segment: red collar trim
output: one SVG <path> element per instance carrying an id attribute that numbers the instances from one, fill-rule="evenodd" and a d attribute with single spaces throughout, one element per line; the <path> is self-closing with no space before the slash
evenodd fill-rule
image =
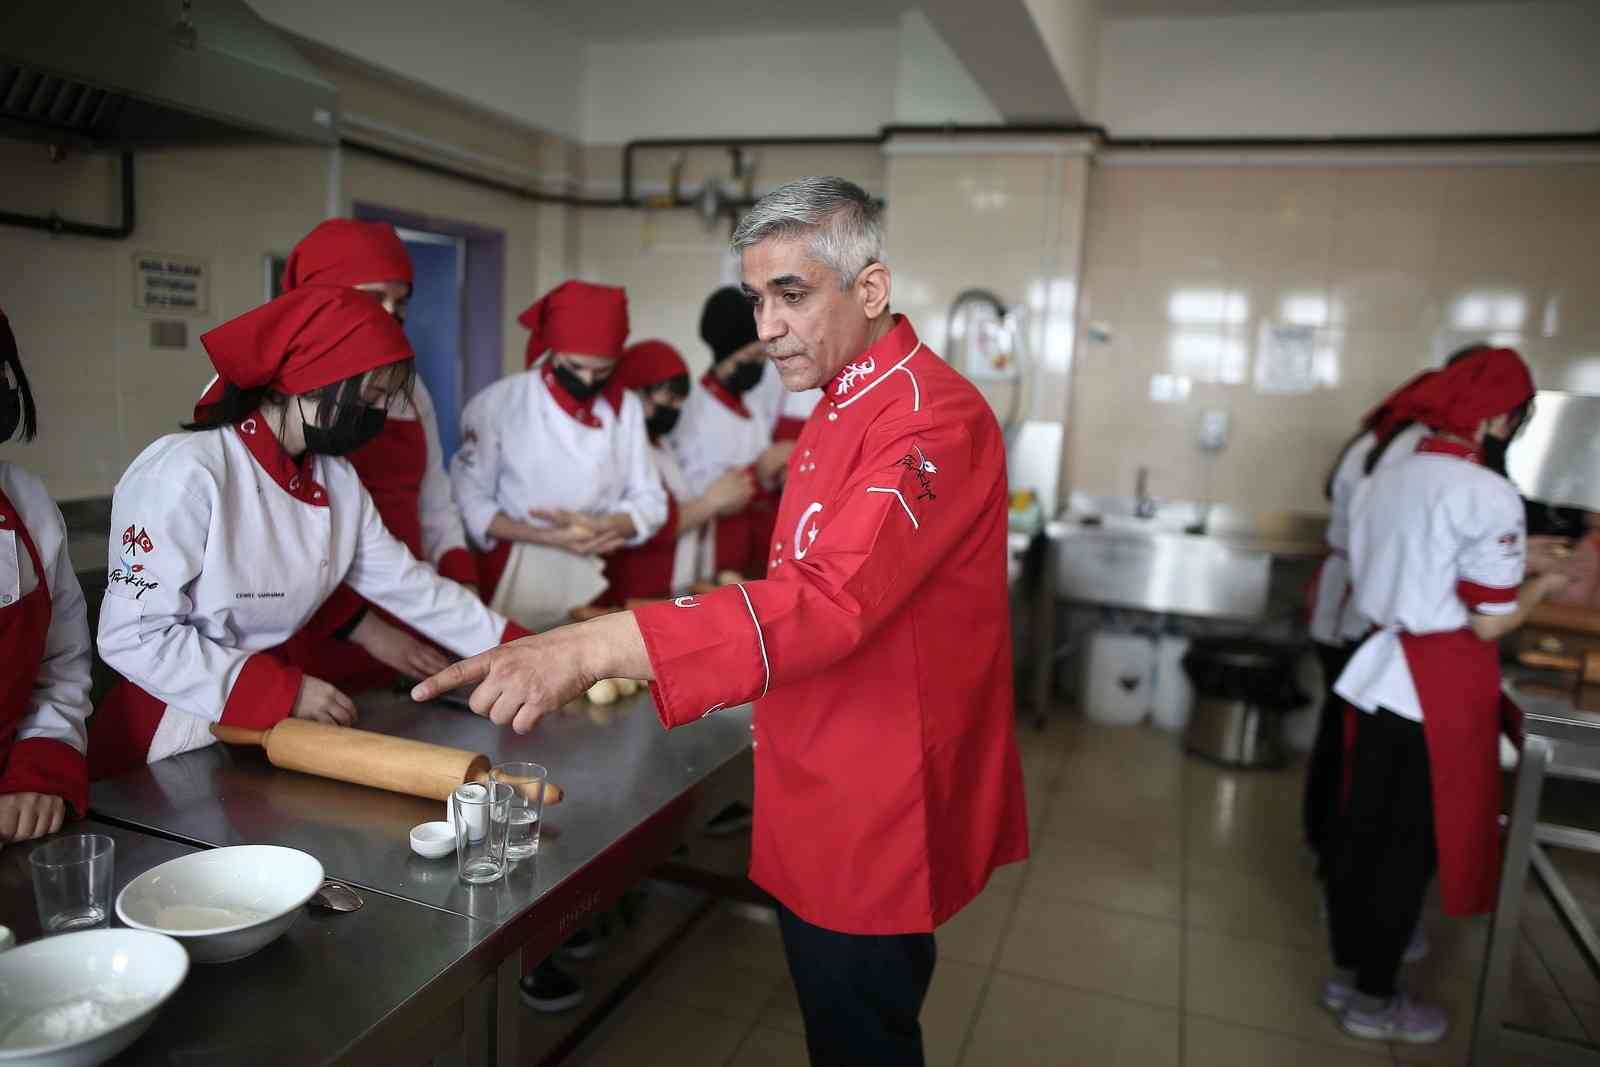
<path id="1" fill-rule="evenodd" d="M 894 325 L 888 333 L 872 345 L 860 356 L 846 365 L 824 389 L 832 407 L 845 407 L 872 389 L 920 348 L 920 342 L 912 325 L 903 315 L 895 314 L 893 318 Z"/>
<path id="2" fill-rule="evenodd" d="M 328 495 L 325 489 L 311 477 L 313 458 L 309 452 L 305 453 L 298 464 L 285 451 L 265 418 L 258 410 L 237 424 L 233 428 L 259 466 L 286 492 L 297 500 L 312 506 L 328 507 Z"/>
<path id="3" fill-rule="evenodd" d="M 1418 453 L 1442 454 L 1454 456 L 1479 465 L 1483 464 L 1483 452 L 1479 446 L 1445 438 L 1437 435 L 1428 435 L 1423 438 L 1417 448 Z"/>
<path id="4" fill-rule="evenodd" d="M 728 388 L 709 371 L 701 378 L 701 385 L 707 392 L 735 414 L 748 420 L 752 416 L 740 397 Z"/>
<path id="5" fill-rule="evenodd" d="M 561 384 L 554 374 L 548 359 L 540 370 L 541 378 L 550 394 L 560 408 L 577 422 L 589 428 L 600 428 L 602 424 L 593 411 L 594 398 L 580 404 Z"/>

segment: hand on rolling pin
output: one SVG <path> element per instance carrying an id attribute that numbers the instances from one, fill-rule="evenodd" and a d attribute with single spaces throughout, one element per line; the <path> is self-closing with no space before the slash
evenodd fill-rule
<path id="1" fill-rule="evenodd" d="M 293 717 L 339 726 L 352 726 L 357 717 L 356 707 L 351 698 L 329 683 L 309 675 L 304 674 L 292 713 Z"/>
<path id="2" fill-rule="evenodd" d="M 450 661 L 446 655 L 432 646 L 399 628 L 385 622 L 370 610 L 350 633 L 350 639 L 380 663 L 409 678 L 427 677 L 445 668 Z"/>
<path id="3" fill-rule="evenodd" d="M 624 611 L 523 638 L 454 664 L 412 689 L 413 700 L 426 701 L 465 685 L 477 684 L 468 702 L 472 711 L 521 734 L 530 732 L 539 719 L 580 696 L 601 679 L 622 677 L 653 680 L 653 671 L 634 614 Z"/>

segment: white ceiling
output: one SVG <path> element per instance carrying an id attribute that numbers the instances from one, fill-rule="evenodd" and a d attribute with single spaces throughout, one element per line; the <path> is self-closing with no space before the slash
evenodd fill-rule
<path id="1" fill-rule="evenodd" d="M 678 0 L 666 3 L 645 3 L 640 0 L 510 0 L 514 3 L 550 16 L 591 40 L 630 40 L 802 32 L 888 26 L 896 23 L 902 11 L 914 5 L 913 0 L 811 0 L 803 7 L 760 0 Z"/>
<path id="2" fill-rule="evenodd" d="M 1109 17 L 1176 16 L 1210 16 L 1240 14 L 1277 14 L 1290 15 L 1314 13 L 1417 7 L 1485 2 L 1485 0 L 1102 0 L 1101 13 Z M 1522 3 L 1530 0 L 1486 0 L 1492 3 Z"/>

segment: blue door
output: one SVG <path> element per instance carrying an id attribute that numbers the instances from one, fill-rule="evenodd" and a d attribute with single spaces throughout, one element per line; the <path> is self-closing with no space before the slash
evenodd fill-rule
<path id="1" fill-rule="evenodd" d="M 462 404 L 462 294 L 463 250 L 460 238 L 401 230 L 401 234 L 414 266 L 415 280 L 405 323 L 405 331 L 416 354 L 417 371 L 434 400 L 444 461 L 448 465 L 459 441 L 459 421 Z"/>

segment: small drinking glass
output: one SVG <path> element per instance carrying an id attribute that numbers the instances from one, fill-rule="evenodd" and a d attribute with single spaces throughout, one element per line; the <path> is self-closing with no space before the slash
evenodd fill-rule
<path id="1" fill-rule="evenodd" d="M 491 781 L 487 783 L 471 782 L 458 787 L 452 795 L 452 817 L 455 831 L 459 877 L 464 882 L 477 885 L 492 882 L 504 876 L 507 867 L 506 846 L 512 791 L 512 786 Z"/>
<path id="2" fill-rule="evenodd" d="M 111 837 L 98 834 L 83 834 L 56 838 L 35 846 L 29 856 L 40 924 L 45 935 L 107 926 L 110 914 L 115 846 Z"/>
<path id="3" fill-rule="evenodd" d="M 513 862 L 527 858 L 538 853 L 544 801 L 544 788 L 549 774 L 544 766 L 530 762 L 509 762 L 493 767 L 490 775 L 491 781 L 504 783 L 512 787 L 513 793 L 510 804 L 509 827 L 506 855 Z"/>

